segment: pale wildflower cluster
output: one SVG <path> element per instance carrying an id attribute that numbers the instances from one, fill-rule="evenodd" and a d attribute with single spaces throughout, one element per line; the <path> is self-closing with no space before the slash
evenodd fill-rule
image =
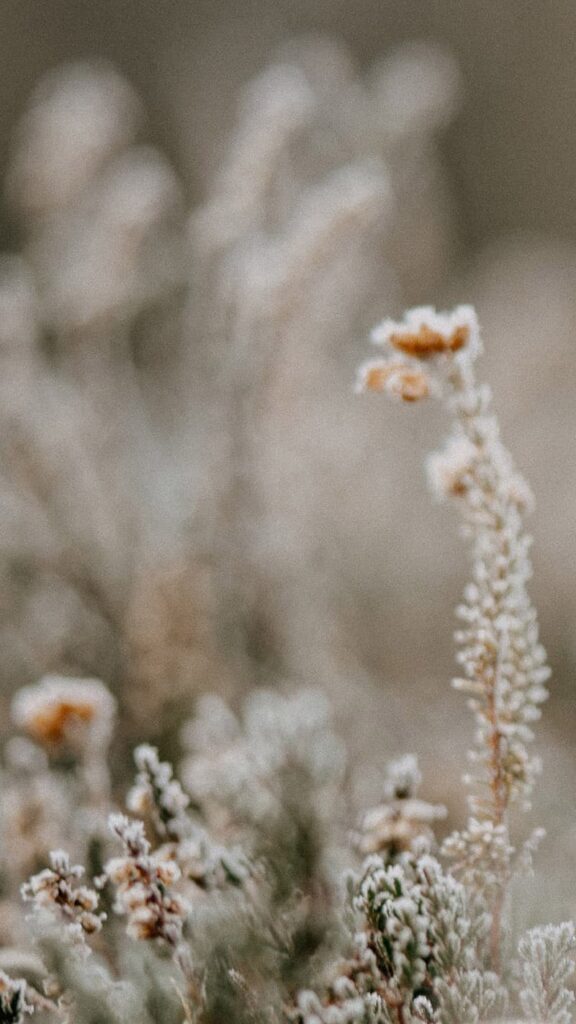
<path id="1" fill-rule="evenodd" d="M 76 781 L 80 788 L 76 796 L 87 820 L 90 816 L 94 821 L 76 822 L 82 831 L 103 829 L 110 785 L 108 753 L 116 720 L 117 701 L 100 680 L 51 675 L 43 678 L 36 684 L 22 688 L 14 697 L 11 710 L 13 721 L 52 758 L 74 757 L 77 767 Z M 49 777 L 44 784 L 45 773 L 40 770 L 41 785 L 52 786 Z"/>
<path id="2" fill-rule="evenodd" d="M 157 749 L 147 744 L 142 744 L 134 751 L 134 758 L 138 771 L 134 785 L 127 797 L 128 809 L 142 817 L 148 813 L 152 815 L 155 828 L 161 837 L 178 842 L 190 831 L 190 821 L 187 810 L 191 799 L 184 792 L 178 780 L 174 778 L 172 766 L 168 763 L 160 761 Z"/>
<path id="3" fill-rule="evenodd" d="M 428 368 L 428 362 L 436 357 L 449 358 L 466 349 L 473 359 L 478 352 L 479 342 L 474 312 L 470 307 L 458 307 L 453 313 L 439 314 L 427 306 L 409 311 L 402 323 L 385 319 L 372 333 L 372 342 L 386 351 L 386 357 L 367 361 L 360 366 L 357 379 L 357 391 L 381 391 L 405 401 L 416 401 L 438 392 L 438 379 Z"/>
<path id="4" fill-rule="evenodd" d="M 495 824 L 489 820 L 477 820 L 471 816 L 464 830 L 452 834 L 445 839 L 443 847 L 444 854 L 453 861 L 453 871 L 465 882 L 479 891 L 494 894 L 510 876 L 510 867 L 514 850 L 510 842 L 508 828 L 503 824 Z"/>
<path id="5" fill-rule="evenodd" d="M 65 851 L 57 850 L 50 853 L 50 866 L 32 877 L 21 887 L 22 899 L 33 904 L 34 910 L 39 915 L 44 913 L 61 918 L 64 923 L 64 934 L 84 952 L 88 952 L 86 937 L 100 931 L 107 914 L 98 911 L 99 901 L 98 893 L 88 885 L 78 884 L 85 872 L 81 865 L 71 865 L 69 856 Z"/>
<path id="6" fill-rule="evenodd" d="M 111 832 L 119 838 L 124 847 L 124 855 L 109 860 L 105 867 L 105 874 L 115 888 L 116 896 L 115 911 L 127 917 L 127 930 L 129 935 L 137 939 L 159 939 L 175 949 L 181 939 L 183 926 L 189 910 L 188 902 L 172 890 L 180 877 L 180 870 L 175 860 L 152 855 L 150 844 L 145 835 L 143 823 L 119 814 L 111 816 L 110 823 Z"/>
<path id="7" fill-rule="evenodd" d="M 167 762 L 160 761 L 157 749 L 143 743 L 134 751 L 134 758 L 138 771 L 134 785 L 127 795 L 127 808 L 142 819 L 149 819 L 161 843 L 156 852 L 157 857 L 174 860 L 185 877 L 204 889 L 223 886 L 229 883 L 240 884 L 247 875 L 247 865 L 242 855 L 221 845 L 202 826 L 197 814 L 195 820 L 189 811 L 191 800 L 174 774 L 172 766 Z"/>

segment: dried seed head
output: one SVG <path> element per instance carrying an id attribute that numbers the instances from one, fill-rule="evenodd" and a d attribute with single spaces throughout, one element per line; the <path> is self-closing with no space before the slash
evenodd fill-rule
<path id="1" fill-rule="evenodd" d="M 409 402 L 414 402 L 429 396 L 430 392 L 430 383 L 425 373 L 419 369 L 399 362 L 389 362 L 382 360 L 374 360 L 364 363 L 359 370 L 357 388 L 357 392 L 365 392 L 369 391 L 384 392 L 395 398 Z"/>
<path id="2" fill-rule="evenodd" d="M 86 885 L 78 884 L 78 880 L 83 876 L 84 870 L 81 865 L 72 865 L 68 854 L 62 850 L 55 850 L 50 853 L 50 866 L 30 878 L 21 888 L 21 895 L 24 900 L 33 904 L 36 914 L 49 914 L 61 918 L 65 924 L 65 935 L 82 954 L 86 955 L 89 951 L 85 941 L 85 935 L 91 935 L 101 930 L 106 914 L 98 912 L 99 897 L 95 890 Z"/>
<path id="3" fill-rule="evenodd" d="M 470 306 L 460 306 L 448 313 L 439 313 L 431 307 L 419 307 L 409 311 L 401 322 L 385 320 L 372 332 L 372 339 L 375 344 L 381 345 L 412 358 L 423 360 L 442 355 L 453 355 L 465 348 L 473 357 L 479 352 L 479 332 L 475 311 Z"/>
<path id="4" fill-rule="evenodd" d="M 423 323 L 417 332 L 409 333 L 399 333 L 391 334 L 389 339 L 391 346 L 407 355 L 422 359 L 448 352 L 455 352 L 464 347 L 469 338 L 469 328 L 465 325 L 461 325 L 453 330 L 451 334 L 445 335 L 432 329 Z"/>

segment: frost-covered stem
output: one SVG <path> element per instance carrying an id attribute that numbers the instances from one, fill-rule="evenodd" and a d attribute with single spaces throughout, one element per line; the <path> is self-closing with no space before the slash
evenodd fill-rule
<path id="1" fill-rule="evenodd" d="M 127 934 L 140 941 L 159 941 L 169 949 L 171 957 L 181 970 L 186 983 L 186 994 L 183 998 L 188 1018 L 193 1019 L 193 1005 L 201 1005 L 202 985 L 182 933 L 185 921 L 190 908 L 187 900 L 176 893 L 173 887 L 182 875 L 176 862 L 162 849 L 153 855 L 141 821 L 132 820 L 121 814 L 113 814 L 109 818 L 110 829 L 123 843 L 125 855 L 111 859 L 105 866 L 105 875 L 116 888 L 115 911 L 128 917 Z"/>
<path id="2" fill-rule="evenodd" d="M 482 629 L 476 629 L 477 656 L 473 659 L 475 681 L 484 693 L 484 708 L 477 706 L 477 712 L 485 721 L 485 734 L 483 738 L 488 750 L 487 767 L 489 799 L 483 806 L 481 816 L 489 818 L 494 825 L 508 827 L 510 788 L 507 784 L 502 744 L 504 734 L 500 720 L 499 697 L 502 661 L 510 646 L 506 612 L 508 592 L 507 580 L 513 571 L 518 571 L 513 549 L 521 544 L 521 519 L 510 499 L 506 500 L 506 482 L 502 477 L 507 468 L 505 458 L 500 462 L 495 456 L 501 446 L 498 438 L 496 420 L 485 416 L 487 399 L 476 386 L 472 361 L 468 359 L 453 363 L 448 379 L 452 394 L 451 406 L 463 433 L 475 451 L 475 487 L 472 500 L 465 503 L 465 517 L 473 537 L 475 577 L 481 564 L 485 567 L 489 601 L 485 602 L 484 614 L 487 620 Z M 507 878 L 501 878 L 493 900 L 490 948 L 492 968 L 499 972 L 503 908 Z M 486 563 L 485 540 L 487 534 L 491 536 L 492 565 Z"/>
<path id="3" fill-rule="evenodd" d="M 502 624 L 506 593 L 506 573 L 512 568 L 513 558 L 505 527 L 513 523 L 518 528 L 519 517 L 508 501 L 508 507 L 498 508 L 503 481 L 499 477 L 498 466 L 487 443 L 496 423 L 491 419 L 482 419 L 483 398 L 475 384 L 472 362 L 467 360 L 452 365 L 449 381 L 453 396 L 451 404 L 464 435 L 476 450 L 475 475 L 478 486 L 474 493 L 474 504 L 469 503 L 466 509 L 474 540 L 474 562 L 482 558 L 480 533 L 488 529 L 494 536 L 495 543 L 493 580 L 487 580 L 493 601 L 485 613 L 490 622 L 492 635 L 477 636 L 480 649 L 475 668 L 476 680 L 484 692 L 486 705 L 484 713 L 488 727 L 487 743 L 489 751 L 488 771 L 491 800 L 488 815 L 495 825 L 506 824 L 509 796 L 506 785 L 501 746 L 503 735 L 499 718 L 498 695 L 502 654 L 509 646 L 506 624 Z M 518 539 L 517 528 L 513 539 Z"/>
<path id="4" fill-rule="evenodd" d="M 534 770 L 523 744 L 532 737 L 527 723 L 538 717 L 537 705 L 546 697 L 541 685 L 548 671 L 543 666 L 543 652 L 538 643 L 536 618 L 525 588 L 531 569 L 527 554 L 530 542 L 524 530 L 521 512 L 527 494 L 522 492 L 523 482 L 514 471 L 508 453 L 500 441 L 498 423 L 489 410 L 490 396 L 488 390 L 476 386 L 473 359 L 465 355 L 452 362 L 447 378 L 449 405 L 456 419 L 456 428 L 470 448 L 469 484 L 463 488 L 461 506 L 467 529 L 473 544 L 473 584 L 459 613 L 469 628 L 457 635 L 462 647 L 460 659 L 465 669 L 473 706 L 479 722 L 478 744 L 485 769 L 483 781 L 488 790 L 488 797 L 471 802 L 479 818 L 508 831 L 509 805 L 516 796 L 530 792 Z M 491 955 L 493 969 L 499 970 L 502 917 L 510 866 L 503 861 L 492 902 Z"/>
<path id="5" fill-rule="evenodd" d="M 535 928 L 528 932 L 521 940 L 518 947 L 522 982 L 520 1001 L 522 1009 L 528 1020 L 558 1024 L 572 1024 L 575 999 L 573 990 L 574 958 L 576 947 L 576 932 L 572 921 L 561 924 Z"/>

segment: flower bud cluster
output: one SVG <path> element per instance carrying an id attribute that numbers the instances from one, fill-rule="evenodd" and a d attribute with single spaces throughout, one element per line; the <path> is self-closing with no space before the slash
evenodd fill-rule
<path id="1" fill-rule="evenodd" d="M 190 832 L 191 825 L 187 810 L 190 800 L 183 790 L 178 780 L 174 778 L 172 766 L 167 762 L 160 762 L 157 749 L 147 744 L 141 744 L 134 752 L 134 758 L 138 771 L 135 784 L 128 795 L 127 804 L 129 810 L 141 817 L 147 814 L 152 816 L 155 829 L 161 837 L 178 842 Z"/>
<path id="2" fill-rule="evenodd" d="M 186 900 L 173 891 L 174 884 L 178 882 L 181 872 L 176 862 L 151 853 L 150 844 L 146 838 L 142 822 L 130 819 L 120 813 L 110 816 L 110 830 L 122 841 L 125 851 L 124 856 L 113 858 L 105 865 L 105 875 L 116 889 L 115 910 L 128 918 L 127 931 L 130 936 L 139 940 L 159 939 L 175 950 L 181 938 L 183 926 L 190 909 Z"/>
<path id="3" fill-rule="evenodd" d="M 386 976 L 397 980 L 398 985 L 405 990 L 414 990 L 424 983 L 427 972 L 427 962 L 432 953 L 428 940 L 430 923 L 421 889 L 408 878 L 404 869 L 399 863 L 386 868 L 379 857 L 367 858 L 355 905 L 356 909 L 363 913 L 373 930 L 374 945 Z"/>
<path id="4" fill-rule="evenodd" d="M 20 888 L 23 899 L 34 904 L 35 911 L 40 915 L 47 913 L 62 919 L 66 922 L 66 936 L 87 951 L 86 936 L 100 931 L 106 914 L 98 912 L 99 899 L 97 892 L 88 886 L 76 884 L 85 872 L 81 865 L 71 865 L 69 855 L 61 850 L 50 853 L 50 866 L 32 877 Z"/>
<path id="5" fill-rule="evenodd" d="M 359 367 L 356 388 L 358 392 L 379 391 L 406 402 L 415 402 L 439 391 L 434 373 L 430 372 L 426 364 L 433 359 L 461 358 L 464 352 L 475 357 L 479 347 L 478 329 L 474 311 L 469 306 L 462 306 L 449 313 L 438 313 L 430 307 L 416 308 L 408 312 L 402 322 L 384 320 L 372 333 L 372 341 L 386 352 L 386 358 L 368 360 Z"/>

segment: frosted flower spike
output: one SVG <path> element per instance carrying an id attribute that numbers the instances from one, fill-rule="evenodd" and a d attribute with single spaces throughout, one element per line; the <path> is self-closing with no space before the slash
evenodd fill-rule
<path id="1" fill-rule="evenodd" d="M 469 755 L 474 771 L 467 780 L 472 786 L 468 827 L 446 840 L 443 852 L 454 860 L 453 873 L 489 899 L 492 920 L 488 961 L 494 970 L 500 971 L 500 941 L 514 852 L 509 840 L 510 813 L 514 803 L 526 810 L 540 760 L 529 752 L 533 724 L 540 716 L 540 706 L 547 697 L 546 683 L 549 673 L 544 649 L 539 641 L 537 616 L 526 587 L 531 576 L 530 541 L 522 519 L 532 504 L 530 491 L 501 440 L 498 420 L 491 408 L 491 389 L 477 382 L 475 361 L 481 349 L 478 321 L 473 307 L 462 305 L 447 313 L 426 306 L 407 311 L 402 321 L 385 320 L 372 332 L 372 341 L 383 348 L 386 358 L 361 367 L 362 390 L 389 391 L 400 358 L 403 373 L 425 372 L 431 392 L 442 401 L 452 420 L 451 432 L 442 450 L 428 459 L 429 480 L 438 499 L 455 498 L 471 548 L 471 580 L 456 611 L 462 627 L 456 633 L 461 676 L 454 681 L 455 688 L 467 694 L 476 725 L 474 746 Z"/>

